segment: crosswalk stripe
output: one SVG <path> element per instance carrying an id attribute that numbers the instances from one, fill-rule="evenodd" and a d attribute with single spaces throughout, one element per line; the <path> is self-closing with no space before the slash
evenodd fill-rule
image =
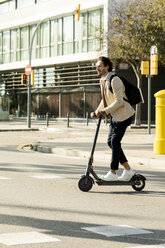
<path id="1" fill-rule="evenodd" d="M 159 244 L 155 245 L 146 245 L 142 246 L 128 247 L 131 248 L 164 248 L 165 246 L 165 244 Z"/>
<path id="2" fill-rule="evenodd" d="M 82 229 L 99 234 L 103 235 L 107 237 L 121 236 L 128 235 L 148 234 L 152 233 L 152 232 L 142 229 L 141 229 L 126 225 L 119 225 L 115 226 L 99 226 L 87 227 L 83 227 Z"/>
<path id="3" fill-rule="evenodd" d="M 59 179 L 63 178 L 63 177 L 55 175 L 34 175 L 36 176 L 31 176 L 29 177 L 40 179 Z"/>
<path id="4" fill-rule="evenodd" d="M 11 178 L 5 177 L 0 176 L 0 180 L 11 180 Z"/>
<path id="5" fill-rule="evenodd" d="M 59 239 L 51 237 L 47 235 L 37 232 L 22 232 L 18 233 L 6 233 L 0 234 L 0 243 L 10 246 L 13 245 L 27 244 L 38 243 L 55 242 L 60 241 Z"/>

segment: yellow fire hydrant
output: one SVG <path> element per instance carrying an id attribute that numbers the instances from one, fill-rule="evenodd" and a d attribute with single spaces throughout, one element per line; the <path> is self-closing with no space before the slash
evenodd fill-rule
<path id="1" fill-rule="evenodd" d="M 157 154 L 165 154 L 165 90 L 161 90 L 154 95 L 156 99 L 156 134 L 154 144 L 154 153 Z"/>

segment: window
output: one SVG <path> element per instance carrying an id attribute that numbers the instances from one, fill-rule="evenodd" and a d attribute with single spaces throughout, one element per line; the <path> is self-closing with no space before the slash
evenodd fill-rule
<path id="1" fill-rule="evenodd" d="M 32 59 L 35 59 L 36 57 L 36 36 L 35 36 L 33 41 L 32 52 L 31 50 L 32 54 Z M 37 25 L 33 25 L 31 26 L 30 27 L 30 39 L 29 43 L 30 41 L 29 46 L 32 40 L 32 37 L 34 33 L 36 26 Z"/>
<path id="2" fill-rule="evenodd" d="M 100 10 L 94 10 L 96 11 L 92 11 L 88 13 L 88 51 L 100 50 L 100 27 L 101 29 L 100 24 Z"/>
<path id="3" fill-rule="evenodd" d="M 16 61 L 15 50 L 16 52 L 15 44 L 16 46 L 16 30 L 12 30 L 11 32 L 10 39 L 11 44 L 10 57 L 10 62 L 12 62 Z"/>
<path id="4" fill-rule="evenodd" d="M 87 28 L 87 13 L 84 13 L 83 16 L 83 27 L 82 34 L 83 32 L 82 38 L 83 36 L 82 43 L 82 50 L 83 52 L 87 52 L 87 33 L 88 35 Z"/>
<path id="5" fill-rule="evenodd" d="M 49 23 L 48 21 L 46 22 L 41 24 L 40 33 L 40 37 L 41 53 L 41 58 L 48 57 L 49 57 Z"/>
<path id="6" fill-rule="evenodd" d="M 2 60 L 3 58 L 3 63 L 9 63 L 10 61 L 10 31 L 5 31 L 7 32 L 3 32 L 3 50 L 2 54 L 3 52 L 3 56 Z"/>
<path id="7" fill-rule="evenodd" d="M 27 6 L 34 4 L 35 4 L 35 0 L 17 0 L 17 8 L 19 8 Z"/>
<path id="8" fill-rule="evenodd" d="M 55 47 L 56 35 L 55 28 L 56 22 L 54 19 L 52 22 L 51 20 L 50 29 L 50 34 L 51 32 L 50 39 L 50 49 L 51 55 L 49 56 L 55 56 L 56 52 L 55 54 Z"/>
<path id="9" fill-rule="evenodd" d="M 69 17 L 64 17 L 63 20 L 63 55 L 72 54 L 73 52 L 73 16 L 67 16 Z"/>
<path id="10" fill-rule="evenodd" d="M 62 19 L 63 18 L 59 19 L 58 20 L 58 24 L 57 29 L 58 39 L 57 43 L 58 41 L 57 50 L 57 55 L 62 55 L 63 51 L 62 43 L 63 41 L 63 37 L 62 33 L 63 35 L 62 28 L 62 22 L 63 24 Z"/>
<path id="11" fill-rule="evenodd" d="M 75 22 L 73 15 L 41 23 L 37 30 L 36 34 L 33 41 L 32 54 L 32 59 L 45 58 L 59 56 L 83 52 L 98 51 L 103 49 L 103 39 L 101 36 L 101 32 L 103 29 L 104 24 L 103 13 L 103 9 L 99 9 L 87 12 L 81 14 L 80 22 Z M 28 60 L 29 54 L 29 44 L 31 41 L 37 24 L 32 25 L 6 31 L 0 33 L 0 63 L 7 63 L 17 61 L 21 61 Z M 26 0 L 18 0 L 20 5 L 26 4 Z M 27 2 L 33 2 L 32 0 Z"/>
<path id="12" fill-rule="evenodd" d="M 22 28 L 21 29 L 21 38 L 20 43 L 21 47 L 20 45 L 21 55 L 21 61 L 29 59 L 28 58 L 29 42 L 29 29 L 28 27 L 24 27 Z"/>
<path id="13" fill-rule="evenodd" d="M 15 0 L 10 0 L 12 1 L 5 2 L 0 4 L 0 14 L 15 10 Z"/>
<path id="14" fill-rule="evenodd" d="M 17 29 L 16 32 L 16 61 L 20 61 L 20 29 Z"/>
<path id="15" fill-rule="evenodd" d="M 46 1 L 48 0 L 37 0 L 37 3 L 40 3 Z"/>
<path id="16" fill-rule="evenodd" d="M 85 52 L 96 51 L 101 50 L 102 41 L 101 36 L 101 31 L 103 28 L 103 12 L 104 11 L 101 9 L 96 10 L 92 11 L 82 14 L 83 18 L 82 40 L 82 51 Z"/>
<path id="17" fill-rule="evenodd" d="M 36 58 L 40 58 L 40 26 L 37 30 L 36 35 Z"/>
<path id="18" fill-rule="evenodd" d="M 2 33 L 0 33 L 0 64 L 3 63 L 2 56 Z"/>
<path id="19" fill-rule="evenodd" d="M 79 51 L 79 22 L 75 21 L 77 22 L 74 22 L 74 53 L 78 53 Z"/>

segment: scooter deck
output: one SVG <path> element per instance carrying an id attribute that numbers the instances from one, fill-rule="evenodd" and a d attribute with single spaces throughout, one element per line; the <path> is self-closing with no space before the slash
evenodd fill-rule
<path id="1" fill-rule="evenodd" d="M 113 185 L 124 185 L 122 186 L 127 185 L 133 185 L 134 183 L 132 180 L 128 181 L 111 181 L 97 180 L 96 183 L 101 186 L 101 185 L 105 186 L 108 185 L 106 186 Z"/>

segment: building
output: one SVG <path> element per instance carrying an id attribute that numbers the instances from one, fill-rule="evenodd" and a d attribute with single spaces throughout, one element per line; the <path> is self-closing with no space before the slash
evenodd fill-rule
<path id="1" fill-rule="evenodd" d="M 100 100 L 100 96 L 99 79 L 96 73 L 95 62 L 100 54 L 107 55 L 107 46 L 105 38 L 100 33 L 108 29 L 108 10 L 111 0 L 59 0 L 0 0 L 0 95 L 4 98 L 10 98 L 10 114 L 21 116 L 27 116 L 27 90 L 26 77 L 23 75 L 27 64 L 29 64 L 29 44 L 31 44 L 34 32 L 37 31 L 33 41 L 32 52 L 32 59 L 31 64 L 33 69 L 31 90 L 32 102 L 32 107 L 31 111 L 33 116 L 45 116 L 47 112 L 52 117 L 66 117 L 67 113 L 72 117 L 85 117 L 87 112 L 92 111 L 96 107 Z M 135 77 L 126 64 L 119 64 L 119 69 L 124 72 L 128 71 L 135 82 Z M 79 21 L 75 21 L 75 11 L 79 4 L 81 9 Z"/>
<path id="2" fill-rule="evenodd" d="M 0 1 L 0 92 L 1 96 L 9 96 L 11 100 L 11 112 L 20 116 L 27 116 L 27 89 L 26 80 L 21 79 L 29 59 L 29 46 L 34 32 L 38 23 L 40 23 L 33 41 L 32 58 L 32 67 L 34 71 L 33 85 L 31 86 L 32 102 L 32 115 L 44 116 L 48 111 L 52 117 L 65 117 L 69 111 L 70 117 L 85 117 L 87 111 L 93 108 L 96 103 L 100 98 L 98 83 L 99 83 L 95 68 L 95 60 L 104 48 L 106 53 L 104 42 L 100 37 L 100 33 L 105 27 L 105 18 L 107 14 L 107 1 L 99 0 L 82 1 L 64 0 L 59 1 L 51 0 L 44 1 L 42 0 L 10 0 L 10 1 Z M 80 4 L 81 12 L 79 21 L 74 21 L 76 7 Z"/>

